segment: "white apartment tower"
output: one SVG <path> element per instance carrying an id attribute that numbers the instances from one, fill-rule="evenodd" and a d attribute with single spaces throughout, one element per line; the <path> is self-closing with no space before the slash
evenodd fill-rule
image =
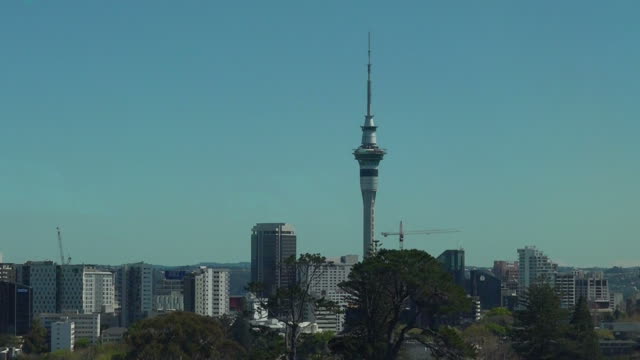
<path id="1" fill-rule="evenodd" d="M 543 252 L 532 246 L 527 246 L 518 250 L 519 260 L 519 271 L 518 294 L 520 306 L 524 305 L 526 298 L 526 290 L 532 285 L 545 283 L 554 286 L 555 282 L 555 277 L 557 270 L 557 264 L 553 263 Z"/>
<path id="2" fill-rule="evenodd" d="M 526 246 L 525 248 L 517 250 L 519 257 L 519 289 L 526 290 L 531 285 L 538 283 L 547 283 L 553 285 L 555 274 L 557 270 L 557 265 L 550 260 L 543 252 L 534 247 Z"/>
<path id="3" fill-rule="evenodd" d="M 332 258 L 328 258 L 325 265 L 318 269 L 311 269 L 310 272 L 316 274 L 309 285 L 310 292 L 313 296 L 326 299 L 334 302 L 342 308 L 347 307 L 347 294 L 337 285 L 347 280 L 352 268 L 358 261 L 358 255 L 347 255 L 342 257 Z M 344 322 L 344 314 L 336 314 L 327 312 L 320 309 L 309 310 L 306 315 L 307 320 L 316 322 L 319 328 L 324 331 L 333 331 L 337 333 L 342 331 Z M 313 275 L 308 274 L 300 274 L 304 282 Z"/>
<path id="4" fill-rule="evenodd" d="M 83 292 L 84 312 L 87 313 L 113 313 L 115 305 L 115 294 L 114 275 L 113 272 L 92 270 L 84 273 L 84 287 Z"/>
<path id="5" fill-rule="evenodd" d="M 195 272 L 193 275 L 194 280 L 193 293 L 194 312 L 201 315 L 216 317 L 229 313 L 230 274 L 228 270 L 220 269 L 215 269 L 203 267 Z"/>

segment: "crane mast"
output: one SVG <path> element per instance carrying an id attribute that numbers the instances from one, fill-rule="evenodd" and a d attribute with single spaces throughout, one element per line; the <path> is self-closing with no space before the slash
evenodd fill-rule
<path id="1" fill-rule="evenodd" d="M 61 265 L 70 264 L 71 262 L 71 258 L 70 256 L 68 257 L 66 263 L 65 261 L 63 249 L 62 240 L 61 229 L 58 227 L 56 227 L 59 250 L 60 255 Z"/>
<path id="2" fill-rule="evenodd" d="M 65 264 L 65 260 L 64 258 L 62 240 L 61 231 L 59 227 L 56 227 L 57 232 L 57 236 L 59 249 L 61 264 Z"/>
<path id="3" fill-rule="evenodd" d="M 403 222 L 400 220 L 399 232 L 382 232 L 381 234 L 385 237 L 393 235 L 398 235 L 399 239 L 399 249 L 403 251 L 404 245 L 404 241 L 405 235 L 415 235 L 422 234 L 426 235 L 435 234 L 447 233 L 460 232 L 460 230 L 456 229 L 441 229 L 419 230 L 405 231 L 403 226 Z"/>

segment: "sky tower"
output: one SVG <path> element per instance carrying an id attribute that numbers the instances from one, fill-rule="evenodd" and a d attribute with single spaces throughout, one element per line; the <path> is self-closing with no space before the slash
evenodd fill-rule
<path id="1" fill-rule="evenodd" d="M 368 44 L 367 87 L 367 108 L 364 123 L 361 127 L 362 131 L 362 143 L 353 153 L 359 164 L 360 172 L 360 184 L 363 201 L 363 257 L 369 256 L 372 252 L 374 241 L 375 211 L 375 200 L 378 187 L 378 165 L 386 153 L 384 149 L 378 147 L 376 136 L 376 128 L 371 111 L 371 37 L 369 33 Z"/>

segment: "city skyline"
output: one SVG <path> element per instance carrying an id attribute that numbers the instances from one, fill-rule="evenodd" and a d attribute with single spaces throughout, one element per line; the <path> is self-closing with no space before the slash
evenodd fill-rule
<path id="1" fill-rule="evenodd" d="M 362 205 L 351 154 L 363 107 L 362 85 L 367 30 L 375 35 L 376 115 L 383 120 L 380 142 L 391 150 L 385 159 L 380 195 L 376 199 L 376 235 L 386 247 L 398 248 L 394 238 L 383 239 L 378 232 L 394 230 L 401 219 L 409 229 L 461 227 L 461 233 L 407 239 L 406 248 L 420 248 L 435 256 L 446 249 L 465 247 L 468 265 L 491 266 L 494 259 L 515 260 L 518 248 L 534 244 L 560 265 L 638 266 L 640 247 L 634 228 L 640 202 L 637 132 L 640 51 L 633 44 L 640 27 L 633 17 L 640 5 L 629 1 L 609 5 L 590 1 L 558 3 L 547 1 L 517 5 L 502 1 L 491 4 L 413 4 L 406 8 L 375 3 L 365 8 L 356 4 L 298 5 L 279 8 L 257 3 L 250 9 L 208 4 L 173 4 L 145 0 L 134 4 L 69 1 L 73 6 L 35 0 L 0 3 L 0 38 L 8 52 L 0 60 L 4 75 L 0 111 L 0 228 L 0 250 L 8 263 L 59 258 L 55 228 L 62 227 L 65 251 L 75 263 L 122 264 L 143 260 L 148 263 L 174 265 L 211 261 L 249 261 L 251 227 L 258 222 L 286 222 L 296 226 L 299 252 L 319 252 L 328 257 L 362 252 Z"/>

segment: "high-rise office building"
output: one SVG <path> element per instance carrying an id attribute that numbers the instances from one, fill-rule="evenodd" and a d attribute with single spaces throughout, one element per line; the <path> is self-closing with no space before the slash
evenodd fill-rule
<path id="1" fill-rule="evenodd" d="M 84 276 L 83 299 L 84 297 L 83 311 L 86 313 L 113 313 L 115 308 L 115 292 L 114 273 L 107 271 L 101 271 L 95 269 L 85 272 Z"/>
<path id="2" fill-rule="evenodd" d="M 604 312 L 611 311 L 611 298 L 609 290 L 608 281 L 602 272 L 595 272 L 587 273 L 577 272 L 575 285 L 576 299 L 583 297 L 587 300 L 589 306 L 593 311 Z"/>
<path id="3" fill-rule="evenodd" d="M 26 334 L 30 331 L 32 322 L 32 290 L 29 286 L 18 284 L 14 282 L 10 282 L 0 281 L 0 334 L 10 334 L 16 336 L 21 336 Z"/>
<path id="4" fill-rule="evenodd" d="M 65 265 L 58 265 L 58 303 L 57 312 L 103 313 L 113 313 L 115 300 L 114 276 L 112 272 L 98 270 L 95 266 L 87 265 Z"/>
<path id="5" fill-rule="evenodd" d="M 85 272 L 90 268 L 85 265 L 60 265 L 57 267 L 58 273 L 58 284 L 57 288 L 58 302 L 57 312 L 84 311 L 85 304 L 84 289 L 84 282 Z"/>
<path id="6" fill-rule="evenodd" d="M 184 279 L 187 273 L 185 270 L 156 270 L 154 273 L 154 285 L 153 289 L 154 295 L 154 305 L 153 309 L 155 312 L 174 311 L 180 311 L 184 310 L 184 297 L 183 293 L 184 289 Z"/>
<path id="7" fill-rule="evenodd" d="M 284 223 L 259 223 L 252 228 L 251 245 L 251 281 L 263 284 L 263 293 L 257 295 L 262 296 L 269 296 L 274 294 L 277 288 L 289 286 L 295 282 L 295 272 L 284 264 L 285 260 L 292 256 L 297 257 L 296 246 L 297 239 L 294 227 L 292 225 Z"/>
<path id="8" fill-rule="evenodd" d="M 560 303 L 562 308 L 569 309 L 573 308 L 575 306 L 577 298 L 576 295 L 576 274 L 572 272 L 570 273 L 559 273 L 555 275 L 555 279 L 554 286 L 556 292 L 560 298 Z"/>
<path id="9" fill-rule="evenodd" d="M 39 313 L 49 313 L 56 312 L 58 308 L 57 295 L 58 297 L 58 282 L 57 267 L 55 263 L 51 261 L 40 261 L 32 262 L 30 261 L 24 264 L 16 265 L 16 282 L 22 284 L 32 287 L 33 295 L 32 317 L 36 317 Z"/>
<path id="10" fill-rule="evenodd" d="M 185 311 L 195 312 L 199 315 L 217 317 L 229 313 L 230 283 L 230 274 L 228 270 L 203 267 L 194 272 L 185 276 L 185 288 L 184 293 L 185 297 Z"/>
<path id="11" fill-rule="evenodd" d="M 122 265 L 116 272 L 116 301 L 120 318 L 120 326 L 127 327 L 131 324 L 150 315 L 153 307 L 153 277 L 151 264 L 138 263 Z"/>
<path id="12" fill-rule="evenodd" d="M 363 257 L 370 256 L 374 248 L 375 216 L 375 201 L 378 188 L 378 167 L 380 162 L 386 153 L 386 151 L 378 146 L 376 133 L 377 127 L 374 122 L 372 111 L 371 53 L 370 38 L 369 39 L 369 59 L 367 67 L 367 100 L 366 113 L 363 126 L 361 126 L 362 132 L 362 139 L 361 144 L 353 153 L 359 164 L 360 174 L 360 185 L 363 202 Z"/>
<path id="13" fill-rule="evenodd" d="M 14 264 L 6 263 L 0 263 L 0 281 L 12 282 L 16 282 L 16 268 Z"/>
<path id="14" fill-rule="evenodd" d="M 483 270 L 471 270 L 469 278 L 467 291 L 470 296 L 477 298 L 480 302 L 481 309 L 487 310 L 502 306 L 501 281 L 490 272 Z"/>
<path id="15" fill-rule="evenodd" d="M 445 270 L 451 274 L 455 283 L 461 287 L 465 288 L 466 284 L 465 269 L 465 253 L 463 249 L 457 249 L 453 250 L 446 250 L 438 256 L 437 260 L 442 264 Z"/>

